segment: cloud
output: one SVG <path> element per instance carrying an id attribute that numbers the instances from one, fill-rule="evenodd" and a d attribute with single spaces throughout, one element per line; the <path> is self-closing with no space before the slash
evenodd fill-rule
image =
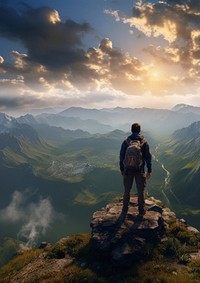
<path id="1" fill-rule="evenodd" d="M 65 91 L 66 97 L 73 92 L 77 94 L 77 87 L 87 91 L 89 85 L 93 81 L 94 72 L 86 67 L 87 58 L 86 52 L 83 48 L 82 37 L 93 29 L 86 22 L 78 23 L 69 19 L 65 21 L 61 21 L 59 14 L 56 10 L 51 9 L 47 7 L 42 7 L 35 9 L 24 5 L 23 11 L 19 12 L 5 4 L 0 3 L 0 36 L 13 41 L 19 41 L 25 49 L 27 53 L 20 53 L 17 51 L 11 51 L 13 62 L 3 61 L 3 57 L 0 61 L 0 73 L 4 74 L 5 79 L 0 79 L 1 90 L 3 97 L 3 101 L 9 105 L 17 106 L 21 104 L 17 98 L 19 93 L 22 102 L 30 101 L 33 106 L 37 107 L 40 100 L 41 106 L 45 105 L 44 93 L 58 93 L 58 103 L 60 102 L 59 93 Z M 9 94 L 14 96 L 14 103 L 10 104 L 10 97 L 4 97 Z M 29 92 L 29 98 L 23 97 Z M 19 81 L 19 77 L 24 79 Z M 14 83 L 16 88 L 13 88 Z M 55 99 L 52 104 L 56 102 Z"/>
<path id="2" fill-rule="evenodd" d="M 28 190 L 21 192 L 15 191 L 12 196 L 11 201 L 8 206 L 0 211 L 0 220 L 9 223 L 18 223 L 22 225 L 18 234 L 18 237 L 24 241 L 26 241 L 26 246 L 33 247 L 37 242 L 39 236 L 44 235 L 46 231 L 57 217 L 62 217 L 54 211 L 53 207 L 49 198 L 41 199 L 36 202 L 30 202 L 30 198 L 33 194 Z"/>
<path id="3" fill-rule="evenodd" d="M 5 4 L 0 4 L 0 35 L 8 39 L 20 41 L 27 50 L 27 61 L 29 61 L 46 66 L 53 69 L 62 68 L 78 61 L 85 61 L 84 52 L 81 48 L 82 42 L 81 38 L 83 34 L 88 33 L 91 29 L 88 23 L 77 23 L 69 19 L 64 22 L 61 21 L 58 12 L 48 7 L 32 8 L 27 6 L 21 13 Z"/>
<path id="4" fill-rule="evenodd" d="M 111 85 L 116 90 L 121 91 L 125 93 L 134 95 L 132 88 L 134 89 L 136 95 L 142 91 L 143 89 L 142 77 L 146 74 L 147 70 L 146 66 L 135 57 L 131 57 L 128 53 L 124 53 L 117 49 L 112 47 L 112 42 L 109 38 L 104 38 L 100 43 L 98 48 L 93 48 L 89 49 L 87 54 L 88 58 L 88 67 L 96 73 L 96 77 L 101 85 Z"/>
<path id="5" fill-rule="evenodd" d="M 34 106 L 40 105 L 44 106 L 50 103 L 53 105 L 62 103 L 68 104 L 77 98 L 76 94 L 79 94 L 79 101 L 90 101 L 85 97 L 90 93 L 94 93 L 94 98 L 97 93 L 103 97 L 100 100 L 106 99 L 106 93 L 109 88 L 111 93 L 115 93 L 114 98 L 118 92 L 121 98 L 121 92 L 134 95 L 140 93 L 143 89 L 142 80 L 138 78 L 145 73 L 146 69 L 145 65 L 136 58 L 124 53 L 118 49 L 113 47 L 112 41 L 108 38 L 104 38 L 99 44 L 98 48 L 89 48 L 85 53 L 85 62 L 77 62 L 66 69 L 61 69 L 56 72 L 46 66 L 31 62 L 27 60 L 28 55 L 20 53 L 16 51 L 12 51 L 13 60 L 13 64 L 9 63 L 4 63 L 3 68 L 4 72 L 17 76 L 17 79 L 4 79 L 0 80 L 1 89 L 0 92 L 2 96 L 0 103 L 1 108 L 6 107 Z M 48 98 L 52 98 L 47 100 L 43 94 L 48 92 Z M 113 96 L 108 93 L 107 100 L 109 101 Z M 135 93 L 130 89 L 134 87 Z M 92 95 L 89 95 L 91 100 L 95 100 L 91 99 Z M 84 99 L 80 98 L 84 95 Z M 6 92 L 7 97 L 4 96 Z"/>
<path id="6" fill-rule="evenodd" d="M 163 48 L 163 60 L 165 60 L 167 64 L 172 63 L 179 64 L 186 71 L 189 76 L 191 75 L 190 70 L 192 68 L 198 69 L 200 62 L 200 29 L 199 22 L 200 4 L 194 0 L 191 1 L 187 0 L 183 1 L 169 0 L 163 1 L 144 1 L 146 2 L 138 1 L 133 8 L 133 13 L 132 17 L 120 16 L 119 12 L 110 11 L 109 13 L 115 17 L 118 22 L 120 17 L 122 22 L 136 28 L 148 37 L 158 37 L 165 40 L 165 47 L 167 42 L 168 44 L 167 48 Z M 152 48 L 149 48 L 150 54 L 158 59 L 157 52 L 152 52 Z M 199 80 L 199 75 L 195 77 Z"/>
<path id="7" fill-rule="evenodd" d="M 1 4 L 0 17 L 0 35 L 13 40 L 19 40 L 27 50 L 27 54 L 21 54 L 17 51 L 11 51 L 14 60 L 13 64 L 4 62 L 1 69 L 7 74 L 23 77 L 23 82 L 19 86 L 19 80 L 17 80 L 19 92 L 20 92 L 22 85 L 27 94 L 31 88 L 33 91 L 44 92 L 50 92 L 53 88 L 57 93 L 65 89 L 66 96 L 74 91 L 77 94 L 77 88 L 86 93 L 94 91 L 95 92 L 110 88 L 114 91 L 130 92 L 131 87 L 135 82 L 135 92 L 140 92 L 142 88 L 137 77 L 142 73 L 143 66 L 138 60 L 122 53 L 119 49 L 113 48 L 111 39 L 103 38 L 98 47 L 99 48 L 91 48 L 87 51 L 83 50 L 81 37 L 90 31 L 91 27 L 86 23 L 80 24 L 68 19 L 63 23 L 57 11 L 47 7 L 43 7 L 35 9 L 28 7 L 21 13 L 5 5 Z M 9 82 L 1 81 L 0 83 L 5 86 L 10 82 L 11 85 L 15 81 L 11 78 Z M 2 99 L 9 105 L 10 99 Z M 19 101 L 14 98 L 17 107 Z M 22 102 L 27 100 L 22 98 Z"/>
<path id="8" fill-rule="evenodd" d="M 70 19 L 63 21 L 57 11 L 48 7 L 32 8 L 26 5 L 23 6 L 23 10 L 19 11 L 1 3 L 0 8 L 0 36 L 10 40 L 20 42 L 24 48 L 23 53 L 16 50 L 11 51 L 12 62 L 0 56 L 0 71 L 2 79 L 0 79 L 0 109 L 15 108 L 28 108 L 64 105 L 68 106 L 77 105 L 88 106 L 88 104 L 97 105 L 97 102 L 121 103 L 123 96 L 125 101 L 132 97 L 142 97 L 150 92 L 153 96 L 180 95 L 198 92 L 200 73 L 199 69 L 200 57 L 199 4 L 195 1 L 139 1 L 134 5 L 132 16 L 126 16 L 118 11 L 106 10 L 105 14 L 114 16 L 116 20 L 129 25 L 133 32 L 132 38 L 137 37 L 136 28 L 144 37 L 136 39 L 143 41 L 147 36 L 149 40 L 156 38 L 163 44 L 152 44 L 142 49 L 145 58 L 150 55 L 147 62 L 121 50 L 115 47 L 110 38 L 103 38 L 97 46 L 93 46 L 87 49 L 83 46 L 84 36 L 92 31 L 92 27 L 86 22 L 78 23 Z"/>
<path id="9" fill-rule="evenodd" d="M 18 221 L 24 217 L 22 208 L 21 207 L 24 202 L 24 198 L 22 194 L 18 191 L 15 191 L 12 196 L 12 199 L 9 205 L 4 209 L 0 211 L 0 219 L 4 221 L 13 222 L 14 222 Z"/>
<path id="10" fill-rule="evenodd" d="M 29 216 L 26 222 L 22 227 L 19 233 L 18 234 L 19 237 L 24 237 L 27 241 L 26 245 L 30 247 L 32 247 L 37 243 L 37 239 L 38 239 L 40 235 L 44 235 L 52 222 L 53 222 L 54 218 L 53 208 L 49 199 L 43 199 L 38 202 L 39 203 L 33 204 L 31 204 L 29 208 Z"/>
<path id="11" fill-rule="evenodd" d="M 27 95 L 20 97 L 22 96 L 16 97 L 18 96 L 12 97 L 6 97 L 4 96 L 0 97 L 0 109 L 5 110 L 3 109 L 8 109 L 24 107 L 32 107 L 33 105 L 37 106 L 41 105 L 41 99 L 37 98 L 33 96 L 25 96 Z M 10 87 L 9 85 L 9 89 L 10 91 Z M 1 86 L 1 82 L 0 84 Z"/>
<path id="12" fill-rule="evenodd" d="M 194 97 L 198 98 L 200 88 L 199 87 L 200 73 L 199 69 L 200 63 L 200 28 L 199 24 L 200 4 L 198 1 L 184 1 L 166 0 L 164 1 L 138 1 L 133 7 L 133 12 L 131 17 L 118 11 L 107 10 L 106 13 L 114 17 L 117 22 L 121 22 L 137 30 L 143 34 L 142 42 L 144 47 L 144 36 L 148 37 L 148 42 L 152 39 L 152 44 L 143 48 L 143 52 L 152 56 L 148 58 L 148 62 L 151 57 L 151 63 L 146 66 L 146 75 L 144 71 L 139 77 L 142 79 L 143 84 L 146 95 L 148 101 L 148 94 L 156 99 L 156 96 L 161 96 L 167 102 L 169 96 L 176 101 L 178 96 L 182 101 L 186 101 Z M 145 93 L 140 89 L 139 94 Z"/>

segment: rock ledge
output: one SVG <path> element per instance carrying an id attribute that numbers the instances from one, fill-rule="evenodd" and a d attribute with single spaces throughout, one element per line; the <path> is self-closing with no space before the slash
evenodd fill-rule
<path id="1" fill-rule="evenodd" d="M 127 214 L 124 218 L 121 214 L 122 208 L 122 199 L 116 203 L 110 203 L 104 208 L 94 213 L 90 225 L 92 229 L 91 233 L 92 237 L 90 242 L 97 252 L 102 253 L 108 253 L 113 263 L 121 265 L 125 265 L 130 264 L 134 261 L 144 257 L 144 251 L 147 244 L 151 244 L 156 245 L 165 238 L 165 230 L 168 226 L 168 223 L 176 220 L 176 215 L 168 208 L 163 208 L 158 200 L 151 198 L 145 200 L 145 206 L 146 212 L 143 217 L 138 217 L 138 208 L 137 197 L 131 197 L 130 202 L 129 209 Z"/>

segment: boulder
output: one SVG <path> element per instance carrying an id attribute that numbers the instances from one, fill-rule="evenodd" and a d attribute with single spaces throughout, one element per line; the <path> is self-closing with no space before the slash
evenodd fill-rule
<path id="1" fill-rule="evenodd" d="M 173 219 L 177 219 L 175 215 L 169 208 L 165 209 L 160 206 L 158 201 L 152 198 L 145 200 L 145 208 L 146 212 L 144 216 L 142 217 L 138 215 L 137 197 L 131 197 L 129 208 L 127 215 L 122 215 L 122 199 L 115 203 L 110 203 L 100 210 L 95 212 L 93 215 L 91 223 L 91 244 L 97 253 L 107 253 L 113 263 L 121 266 L 130 264 L 135 260 L 143 258 L 148 244 L 157 245 L 165 236 L 165 229 L 168 225 L 167 223 Z"/>

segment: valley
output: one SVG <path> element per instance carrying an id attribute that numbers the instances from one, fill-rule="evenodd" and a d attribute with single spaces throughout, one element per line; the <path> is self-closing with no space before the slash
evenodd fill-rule
<path id="1" fill-rule="evenodd" d="M 93 129 L 87 132 L 80 129 L 71 130 L 38 122 L 34 117 L 9 118 L 2 114 L 0 129 L 0 172 L 1 186 L 0 213 L 0 223 L 2 228 L 0 232 L 0 241 L 2 245 L 6 238 L 12 238 L 34 247 L 43 241 L 53 242 L 65 236 L 91 231 L 89 225 L 93 212 L 103 207 L 112 200 L 121 198 L 123 193 L 122 178 L 119 171 L 119 151 L 122 142 L 130 132 L 116 127 L 111 131 L 103 133 L 94 133 Z M 152 178 L 148 181 L 146 190 L 147 194 L 161 200 L 167 206 L 174 210 L 178 217 L 186 219 L 189 224 L 200 228 L 199 224 L 200 212 L 198 205 L 199 201 L 199 182 L 200 178 L 199 171 L 199 134 L 200 124 L 196 123 L 171 134 L 164 136 L 162 131 L 158 136 L 152 128 L 145 129 L 145 125 L 143 132 L 150 145 L 153 158 L 153 171 Z M 106 120 L 112 120 L 108 114 L 111 110 L 106 112 Z M 81 113 L 80 119 L 83 119 L 83 109 L 77 113 Z M 85 114 L 87 120 L 89 115 L 86 109 Z M 135 185 L 131 194 L 136 193 Z M 193 191 L 187 190 L 193 185 Z M 187 129 L 191 134 L 189 140 Z M 74 109 L 69 113 L 74 115 Z M 97 110 L 100 118 L 101 113 Z M 99 118 L 99 123 L 103 121 Z"/>

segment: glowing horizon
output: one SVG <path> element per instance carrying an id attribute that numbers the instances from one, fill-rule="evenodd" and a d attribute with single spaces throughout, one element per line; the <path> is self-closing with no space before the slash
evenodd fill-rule
<path id="1" fill-rule="evenodd" d="M 61 106 L 65 107 L 76 106 L 94 108 L 117 107 L 141 107 L 169 109 L 180 103 L 196 106 L 200 106 L 200 54 L 200 29 L 198 23 L 198 16 L 200 12 L 200 6 L 185 0 L 185 5 L 177 4 L 168 0 L 162 1 L 134 2 L 133 8 L 128 1 L 121 2 L 117 1 L 100 1 L 96 4 L 90 0 L 86 0 L 83 4 L 80 0 L 76 0 L 77 4 L 82 5 L 82 10 L 77 11 L 74 2 L 70 0 L 66 3 L 60 0 L 56 1 L 55 7 L 51 7 L 48 0 L 36 1 L 20 5 L 14 0 L 12 4 L 0 4 L 0 11 L 4 16 L 0 17 L 0 34 L 2 45 L 0 52 L 0 111 L 7 111 Z"/>

